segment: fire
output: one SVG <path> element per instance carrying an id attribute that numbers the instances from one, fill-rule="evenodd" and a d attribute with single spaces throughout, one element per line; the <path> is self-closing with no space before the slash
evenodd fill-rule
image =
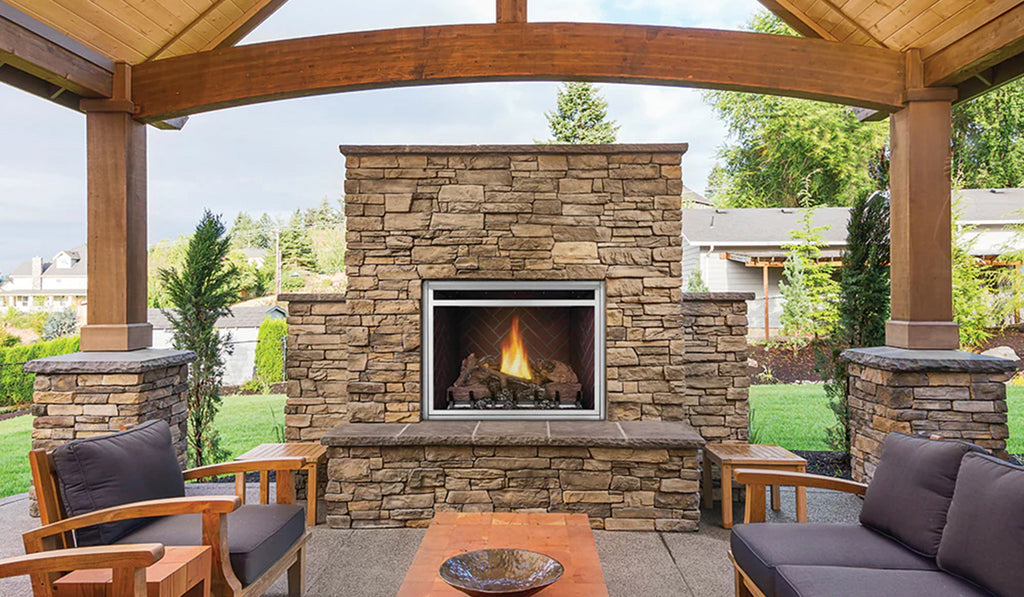
<path id="1" fill-rule="evenodd" d="M 502 344 L 501 351 L 501 361 L 500 372 L 512 376 L 528 380 L 532 378 L 526 346 L 520 333 L 518 316 L 513 316 L 510 332 Z"/>

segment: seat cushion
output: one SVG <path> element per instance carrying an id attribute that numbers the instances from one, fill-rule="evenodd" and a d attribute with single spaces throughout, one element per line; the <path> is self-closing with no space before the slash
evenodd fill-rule
<path id="1" fill-rule="evenodd" d="M 893 538 L 920 554 L 934 558 L 937 553 L 960 466 L 964 454 L 982 449 L 967 442 L 936 440 L 893 433 L 886 436 L 880 461 L 866 493 L 860 519 L 861 523 Z"/>
<path id="2" fill-rule="evenodd" d="M 967 582 L 940 571 L 906 570 L 884 570 L 865 568 L 821 566 L 780 566 L 776 572 L 775 597 L 869 597 L 991 597 L 987 592 Z"/>
<path id="3" fill-rule="evenodd" d="M 938 565 L 942 569 L 967 579 L 987 589 L 1000 597 L 1018 596 L 1024 593 L 1024 469 L 987 455 L 970 454 L 964 457 L 938 554 Z"/>
<path id="4" fill-rule="evenodd" d="M 184 497 L 184 481 L 173 445 L 169 426 L 164 420 L 147 422 L 131 429 L 109 435 L 72 441 L 55 449 L 52 455 L 64 506 L 69 516 L 75 516 L 114 506 L 148 500 L 180 497 Z M 92 526 L 75 532 L 78 546 L 89 546 L 110 544 L 147 523 L 145 518 Z"/>
<path id="5" fill-rule="evenodd" d="M 304 510 L 301 506 L 286 504 L 270 504 L 266 505 L 246 505 L 227 515 L 227 532 L 230 560 L 235 574 L 244 585 L 250 584 L 282 557 L 305 532 Z M 145 543 L 159 543 L 171 546 L 202 545 L 201 531 L 202 527 L 201 514 L 190 514 L 155 519 L 119 540 L 120 544 Z"/>
<path id="6" fill-rule="evenodd" d="M 778 566 L 790 564 L 796 565 L 843 566 L 888 569 L 937 570 L 934 562 L 911 552 L 898 543 L 861 525 L 835 524 L 758 523 L 737 525 L 732 530 L 731 549 L 736 562 L 768 597 L 773 595 L 775 583 L 775 570 Z"/>

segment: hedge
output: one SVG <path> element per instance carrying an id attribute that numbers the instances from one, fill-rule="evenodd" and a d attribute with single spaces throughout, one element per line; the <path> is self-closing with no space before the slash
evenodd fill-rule
<path id="1" fill-rule="evenodd" d="M 268 319 L 260 325 L 255 353 L 256 376 L 259 381 L 267 385 L 278 382 L 284 381 L 284 342 L 288 332 L 287 322 L 283 319 Z"/>
<path id="2" fill-rule="evenodd" d="M 0 348 L 0 407 L 31 403 L 33 390 L 34 374 L 24 372 L 23 367 L 24 363 L 31 360 L 75 352 L 79 351 L 79 338 L 77 336 L 60 338 L 49 341 L 42 341 L 26 345 L 21 345 L 5 348 Z"/>

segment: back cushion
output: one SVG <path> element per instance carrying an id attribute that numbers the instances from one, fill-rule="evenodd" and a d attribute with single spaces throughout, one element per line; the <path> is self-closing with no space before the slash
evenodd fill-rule
<path id="1" fill-rule="evenodd" d="M 63 500 L 68 516 L 75 516 L 114 506 L 142 501 L 184 496 L 184 482 L 171 439 L 170 429 L 166 421 L 150 421 L 132 429 L 106 436 L 73 441 L 54 449 L 53 459 Z M 101 545 L 110 544 L 147 523 L 149 519 L 137 519 L 97 525 L 76 531 L 76 541 L 79 546 Z"/>
<path id="2" fill-rule="evenodd" d="M 860 519 L 861 523 L 898 541 L 917 553 L 932 558 L 936 556 L 963 456 L 969 452 L 982 450 L 976 446 L 964 442 L 935 440 L 893 433 L 886 438 L 881 459 L 866 493 Z"/>
<path id="3" fill-rule="evenodd" d="M 969 454 L 963 459 L 938 554 L 939 568 L 982 586 L 1000 597 L 1020 596 L 1024 591 L 1024 469 L 987 455 Z"/>

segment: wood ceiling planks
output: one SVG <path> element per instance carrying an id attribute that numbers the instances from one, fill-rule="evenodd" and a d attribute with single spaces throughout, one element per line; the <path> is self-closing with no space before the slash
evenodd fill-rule
<path id="1" fill-rule="evenodd" d="M 137 64 L 150 60 L 192 53 L 215 48 L 227 40 L 236 40 L 235 33 L 249 24 L 252 19 L 259 17 L 268 5 L 280 5 L 280 0 L 5 0 L 10 4 L 46 24 L 76 39 L 114 60 Z"/>

